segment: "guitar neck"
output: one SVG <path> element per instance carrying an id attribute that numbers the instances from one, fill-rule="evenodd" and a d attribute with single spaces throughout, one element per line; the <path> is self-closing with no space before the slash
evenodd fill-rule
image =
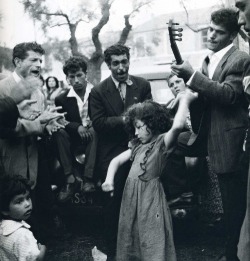
<path id="1" fill-rule="evenodd" d="M 173 52 L 174 56 L 176 60 L 177 65 L 178 64 L 182 64 L 183 62 L 182 58 L 177 45 L 176 42 L 172 42 L 174 43 L 171 43 L 171 48 Z"/>

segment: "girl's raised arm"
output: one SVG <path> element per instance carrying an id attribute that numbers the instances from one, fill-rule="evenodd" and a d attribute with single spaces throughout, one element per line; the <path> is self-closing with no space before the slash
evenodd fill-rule
<path id="1" fill-rule="evenodd" d="M 189 107 L 190 103 L 198 97 L 198 93 L 193 92 L 187 88 L 185 91 L 178 94 L 178 102 L 179 104 L 177 112 L 174 119 L 173 124 L 170 130 L 165 134 L 164 138 L 164 142 L 167 149 L 167 150 L 171 150 L 175 144 L 177 140 L 179 135 L 182 131 L 185 126 L 187 117 L 189 114 Z"/>
<path id="2" fill-rule="evenodd" d="M 109 165 L 106 178 L 104 183 L 102 185 L 102 190 L 106 192 L 109 192 L 114 190 L 114 178 L 117 171 L 119 167 L 130 159 L 132 153 L 131 149 L 129 149 L 125 151 L 117 156 L 118 157 L 113 158 Z"/>

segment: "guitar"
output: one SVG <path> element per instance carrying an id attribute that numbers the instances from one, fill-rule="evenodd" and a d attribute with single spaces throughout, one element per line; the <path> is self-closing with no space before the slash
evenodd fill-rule
<path id="1" fill-rule="evenodd" d="M 195 113 L 193 113 L 195 119 L 193 121 L 191 117 L 193 131 L 190 137 L 188 142 L 186 145 L 191 149 L 198 146 L 200 149 L 199 154 L 200 152 L 200 156 L 202 156 L 207 155 L 205 140 L 207 140 L 207 134 L 206 117 L 207 117 L 205 113 L 206 105 L 202 102 L 199 101 L 194 104 L 195 105 L 190 107 L 191 111 L 195 111 Z M 173 53 L 177 64 L 182 64 L 183 62 L 182 58 L 177 45 L 175 41 L 182 41 L 182 33 L 180 33 L 184 30 L 181 28 L 175 28 L 176 25 L 180 25 L 178 23 L 174 23 L 172 18 L 170 19 L 168 23 L 168 28 L 171 47 Z"/>
<path id="2" fill-rule="evenodd" d="M 174 19 L 170 19 L 168 23 L 168 28 L 170 40 L 171 48 L 176 60 L 177 65 L 178 64 L 182 64 L 183 62 L 182 58 L 177 45 L 176 42 L 177 41 L 182 41 L 182 33 L 180 33 L 184 30 L 181 28 L 175 29 L 174 27 L 175 25 L 179 25 L 178 23 L 174 23 L 173 20 Z M 176 33 L 177 32 L 179 33 Z"/>

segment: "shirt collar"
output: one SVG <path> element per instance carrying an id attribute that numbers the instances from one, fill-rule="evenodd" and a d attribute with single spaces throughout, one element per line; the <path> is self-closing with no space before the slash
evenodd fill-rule
<path id="1" fill-rule="evenodd" d="M 232 43 L 229 45 L 217 52 L 211 52 L 208 56 L 210 60 L 215 57 L 217 58 L 215 59 L 221 60 L 225 54 L 226 54 L 229 49 L 231 49 L 232 46 L 233 48 L 233 43 Z"/>
<path id="2" fill-rule="evenodd" d="M 28 229 L 30 228 L 30 224 L 29 226 L 25 221 L 21 220 L 23 221 L 6 220 L 2 220 L 2 222 L 0 224 L 0 228 L 2 231 L 2 235 L 7 236 L 13 233 L 21 227 L 24 227 Z"/>
<path id="3" fill-rule="evenodd" d="M 130 76 L 128 76 L 128 79 L 124 82 L 129 86 L 131 86 L 133 83 L 131 79 L 130 80 Z M 119 85 L 119 83 L 111 74 L 111 77 L 116 87 L 117 89 Z"/>
<path id="4" fill-rule="evenodd" d="M 19 83 L 22 79 L 16 72 L 15 70 L 12 74 L 14 79 L 16 82 L 17 83 Z"/>
<path id="5" fill-rule="evenodd" d="M 93 87 L 93 85 L 91 83 L 87 82 L 86 90 L 85 93 L 83 102 L 85 105 L 86 100 L 88 99 L 89 95 L 90 92 Z M 74 97 L 78 100 L 79 99 L 81 100 L 78 94 L 75 92 L 73 87 L 71 86 L 69 91 L 67 95 L 67 97 Z"/>

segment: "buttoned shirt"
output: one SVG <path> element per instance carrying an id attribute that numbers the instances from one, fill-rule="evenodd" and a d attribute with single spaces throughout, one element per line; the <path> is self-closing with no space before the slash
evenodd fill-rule
<path id="1" fill-rule="evenodd" d="M 67 96 L 68 97 L 75 97 L 76 99 L 79 112 L 82 122 L 82 123 L 84 127 L 88 127 L 90 123 L 90 120 L 88 110 L 88 100 L 90 92 L 93 87 L 93 85 L 92 84 L 88 82 L 86 88 L 86 89 L 83 101 L 74 90 L 72 86 L 71 87 L 69 92 Z"/>
<path id="2" fill-rule="evenodd" d="M 231 44 L 217 52 L 212 52 L 209 54 L 208 55 L 209 60 L 208 67 L 208 75 L 211 80 L 212 78 L 216 68 L 223 57 L 227 52 L 233 45 L 234 44 Z M 195 71 L 190 78 L 187 83 L 188 86 L 190 86 L 193 78 L 195 74 L 198 71 Z"/>
<path id="3" fill-rule="evenodd" d="M 208 68 L 209 78 L 212 79 L 214 73 L 216 69 L 216 68 L 223 57 L 227 52 L 233 45 L 234 44 L 231 44 L 217 52 L 213 52 L 208 55 L 209 59 Z"/>
<path id="4" fill-rule="evenodd" d="M 32 232 L 29 230 L 30 226 L 24 221 L 2 220 L 0 223 L 0 260 L 9 261 L 35 261 L 40 253 L 38 246 L 37 241 L 34 237 Z"/>

